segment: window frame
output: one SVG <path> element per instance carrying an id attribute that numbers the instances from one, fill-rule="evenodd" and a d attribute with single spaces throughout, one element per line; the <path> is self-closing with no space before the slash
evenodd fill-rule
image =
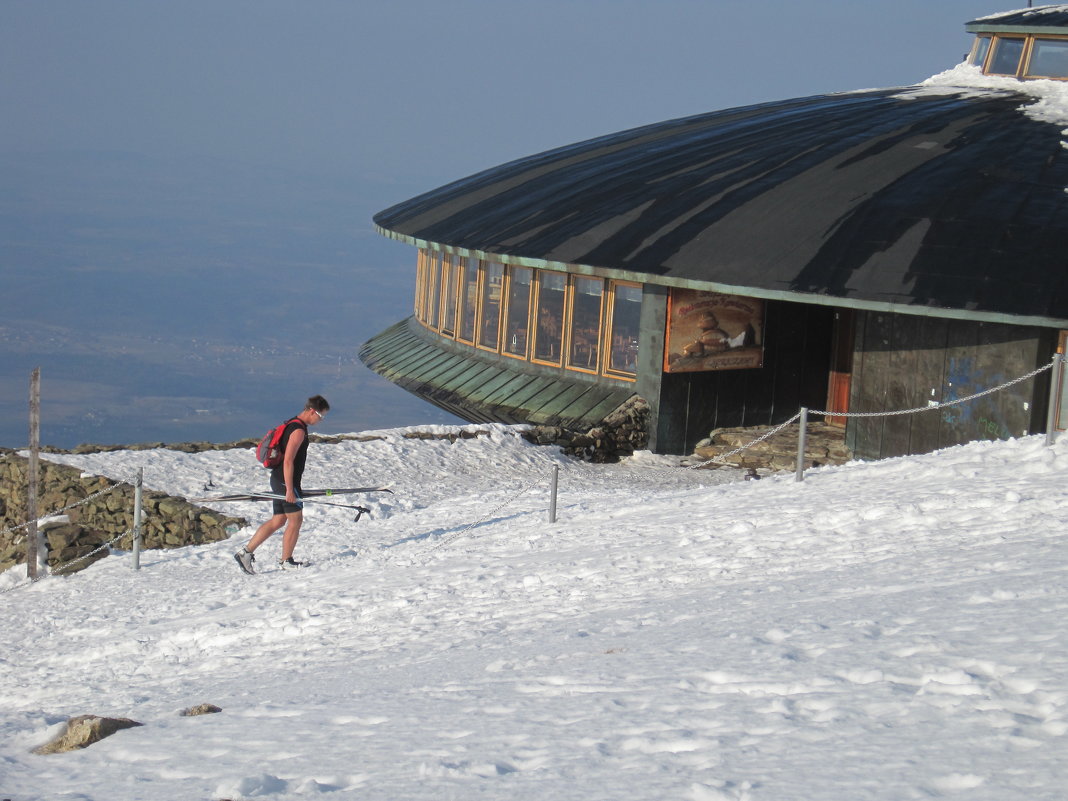
<path id="1" fill-rule="evenodd" d="M 416 283 L 413 301 L 413 313 L 415 317 L 421 324 L 425 324 L 424 318 L 425 310 L 424 298 L 426 278 L 426 252 L 425 248 L 418 248 L 417 263 Z"/>
<path id="2" fill-rule="evenodd" d="M 1028 42 L 1025 62 L 1021 74 L 1022 79 L 1037 80 L 1057 80 L 1064 81 L 1068 80 L 1068 75 L 1060 76 L 1053 76 L 1034 74 L 1031 73 L 1031 64 L 1037 44 L 1041 41 L 1057 41 L 1065 43 L 1068 47 L 1068 36 L 1048 35 L 1035 35 L 1030 37 Z"/>
<path id="3" fill-rule="evenodd" d="M 607 307 L 603 332 L 603 346 L 602 350 L 603 372 L 605 376 L 631 381 L 636 381 L 637 371 L 637 354 L 635 354 L 635 370 L 631 372 L 618 369 L 612 367 L 612 358 L 617 289 L 622 286 L 639 290 L 639 315 L 643 296 L 642 284 L 632 281 L 609 279 L 605 297 Z M 635 343 L 640 345 L 640 319 Z"/>
<path id="4" fill-rule="evenodd" d="M 462 257 L 462 263 L 458 285 L 456 341 L 473 346 L 477 340 L 479 319 L 480 283 L 480 274 L 482 267 L 482 261 L 474 256 Z M 474 298 L 472 316 L 472 335 L 471 339 L 464 338 L 463 333 L 468 307 L 466 290 L 469 284 L 467 277 L 472 268 L 474 277 Z"/>
<path id="5" fill-rule="evenodd" d="M 529 343 L 530 351 L 530 362 L 537 364 L 558 367 L 563 367 L 565 349 L 564 344 L 566 340 L 570 321 L 569 316 L 568 291 L 570 284 L 570 275 L 563 272 L 535 269 L 534 286 L 532 290 L 531 319 Z M 558 355 L 556 361 L 537 357 L 538 335 L 539 328 L 538 320 L 541 309 L 541 296 L 542 278 L 549 275 L 562 277 L 564 282 L 563 289 L 563 295 L 560 312 L 560 332 L 558 344 Z"/>
<path id="6" fill-rule="evenodd" d="M 990 49 L 987 55 L 983 73 L 987 75 L 1006 77 L 1021 77 L 1029 59 L 1029 47 L 1030 41 L 1033 37 L 1021 34 L 995 34 Z M 996 58 L 1002 43 L 1010 41 L 1020 42 L 1022 46 L 1016 65 L 1015 71 L 1011 73 L 1007 72 L 990 72 L 989 69 Z"/>
<path id="7" fill-rule="evenodd" d="M 455 339 L 458 297 L 457 292 L 458 283 L 453 283 L 450 289 L 449 283 L 456 282 L 459 257 L 449 253 L 443 253 L 441 272 L 439 314 L 437 330 L 444 337 Z M 449 313 L 450 295 L 451 294 L 452 315 L 451 325 L 447 326 Z"/>
<path id="8" fill-rule="evenodd" d="M 572 370 L 587 374 L 600 375 L 600 363 L 603 356 L 603 339 L 605 308 L 605 294 L 606 284 L 605 279 L 598 276 L 593 276 L 570 274 L 568 285 L 568 293 L 565 312 L 568 322 L 565 332 L 563 363 L 564 369 Z M 596 339 L 598 351 L 592 365 L 587 367 L 571 364 L 571 351 L 575 330 L 575 324 L 574 303 L 577 292 L 577 284 L 581 280 L 599 281 L 601 285 L 599 314 L 596 331 L 597 335 Z"/>
<path id="9" fill-rule="evenodd" d="M 502 293 L 501 328 L 501 336 L 499 340 L 499 354 L 525 361 L 529 361 L 531 341 L 531 311 L 536 270 L 533 268 L 514 265 L 506 265 L 504 283 Z M 524 318 L 525 324 L 524 346 L 522 354 L 507 350 L 508 326 L 512 311 L 512 286 L 516 270 L 529 270 L 531 279 L 527 285 L 527 300 Z"/>
<path id="10" fill-rule="evenodd" d="M 993 34 L 979 34 L 976 37 L 968 57 L 968 63 L 979 68 L 985 75 L 986 69 L 986 63 L 993 49 L 994 38 Z M 985 51 L 981 60 L 977 61 L 976 56 L 978 55 L 980 44 L 985 42 Z"/>
<path id="11" fill-rule="evenodd" d="M 494 353 L 499 353 L 502 339 L 501 333 L 504 319 L 503 309 L 505 298 L 505 285 L 507 277 L 507 264 L 491 260 L 482 260 L 479 265 L 478 290 L 477 303 L 475 341 L 474 345 L 478 349 Z M 497 329 L 495 339 L 495 345 L 491 346 L 482 344 L 484 325 L 485 286 L 489 278 L 489 269 L 494 264 L 501 268 L 502 274 L 500 290 L 501 294 L 498 302 Z"/>
<path id="12" fill-rule="evenodd" d="M 439 331 L 438 322 L 440 303 L 440 288 L 439 284 L 441 272 L 441 251 L 428 251 L 428 259 L 425 322 L 426 327 L 435 331 Z"/>

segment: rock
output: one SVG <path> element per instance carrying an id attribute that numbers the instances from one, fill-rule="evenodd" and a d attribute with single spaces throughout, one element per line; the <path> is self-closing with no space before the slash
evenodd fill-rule
<path id="1" fill-rule="evenodd" d="M 693 456 L 701 461 L 722 457 L 740 447 L 750 446 L 724 459 L 723 463 L 733 466 L 747 468 L 769 468 L 774 470 L 793 471 L 796 467 L 798 436 L 798 425 L 794 424 L 761 441 L 755 441 L 766 434 L 770 427 L 760 426 L 716 429 L 696 447 Z M 845 445 L 845 429 L 818 422 L 810 422 L 806 431 L 805 468 L 827 464 L 841 464 L 851 460 L 853 456 Z"/>
<path id="2" fill-rule="evenodd" d="M 168 517 L 176 517 L 185 511 L 184 504 L 180 501 L 176 499 L 164 499 L 158 504 L 158 508 L 161 515 Z"/>
<path id="3" fill-rule="evenodd" d="M 186 709 L 180 712 L 180 716 L 197 716 L 218 713 L 222 711 L 220 707 L 207 703 L 203 703 Z"/>
<path id="4" fill-rule="evenodd" d="M 84 748 L 120 730 L 144 725 L 138 722 L 125 718 L 109 718 L 92 715 L 84 715 L 69 719 L 64 731 L 51 741 L 33 750 L 33 754 L 44 755 L 67 752 Z"/>
<path id="5" fill-rule="evenodd" d="M 556 426 L 534 426 L 523 432 L 522 436 L 530 442 L 540 445 L 554 445 L 560 447 L 564 454 L 580 459 L 596 463 L 607 463 L 618 462 L 621 457 L 648 448 L 648 405 L 640 396 L 634 395 L 603 418 L 600 423 L 584 432 Z"/>

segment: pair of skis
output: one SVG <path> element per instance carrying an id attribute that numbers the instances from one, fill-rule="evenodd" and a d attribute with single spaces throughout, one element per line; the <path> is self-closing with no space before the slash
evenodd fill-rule
<path id="1" fill-rule="evenodd" d="M 324 500 L 324 498 L 340 495 L 359 494 L 374 492 L 382 492 L 393 493 L 387 487 L 355 487 L 336 489 L 313 489 L 303 490 L 301 497 L 301 502 L 356 510 L 356 516 L 353 522 L 358 522 L 363 513 L 370 514 L 370 510 L 360 505 L 347 504 Z M 285 500 L 285 494 L 251 492 L 193 498 L 189 500 L 193 502 L 224 502 Z"/>

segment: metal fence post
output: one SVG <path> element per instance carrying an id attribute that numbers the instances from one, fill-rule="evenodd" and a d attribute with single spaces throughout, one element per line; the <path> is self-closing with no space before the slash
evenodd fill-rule
<path id="1" fill-rule="evenodd" d="M 560 470 L 558 465 L 554 465 L 551 482 L 549 517 L 549 523 L 555 523 L 557 519 L 557 500 L 559 477 Z"/>
<path id="2" fill-rule="evenodd" d="M 134 502 L 135 506 L 134 511 L 133 544 L 133 570 L 140 570 L 140 554 L 142 543 L 141 521 L 142 517 L 143 467 L 139 467 L 135 481 Z"/>
<path id="3" fill-rule="evenodd" d="M 798 441 L 798 448 L 795 479 L 798 483 L 804 480 L 804 456 L 806 448 L 807 428 L 807 421 L 808 411 L 807 407 L 801 407 L 800 411 Z"/>
<path id="4" fill-rule="evenodd" d="M 1064 360 L 1064 354 L 1054 353 L 1051 373 L 1045 443 L 1047 446 L 1052 445 L 1055 437 L 1055 429 L 1057 420 L 1058 404 L 1060 397 L 1060 391 L 1063 380 Z"/>

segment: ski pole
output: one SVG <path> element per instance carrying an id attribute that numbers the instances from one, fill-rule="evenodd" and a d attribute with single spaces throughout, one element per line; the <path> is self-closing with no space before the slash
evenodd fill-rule
<path id="1" fill-rule="evenodd" d="M 358 522 L 363 513 L 370 515 L 370 510 L 364 506 L 345 504 L 316 499 L 299 498 L 297 502 L 303 504 L 307 503 L 331 506 L 341 508 L 353 509 L 358 511 L 354 522 Z M 265 493 L 256 497 L 268 500 L 286 500 L 285 495 Z"/>

